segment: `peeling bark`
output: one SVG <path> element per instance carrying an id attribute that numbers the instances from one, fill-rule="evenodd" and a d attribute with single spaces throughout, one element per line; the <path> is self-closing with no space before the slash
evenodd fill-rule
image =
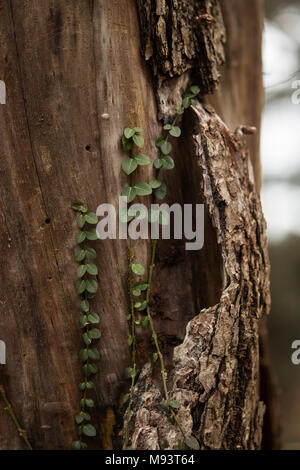
<path id="1" fill-rule="evenodd" d="M 168 378 L 171 397 L 182 404 L 178 415 L 186 434 L 193 432 L 200 442 L 202 449 L 260 449 L 261 433 L 265 407 L 259 397 L 259 370 L 258 335 L 259 319 L 269 311 L 269 265 L 264 221 L 259 198 L 256 192 L 244 133 L 250 131 L 242 126 L 232 134 L 211 108 L 199 106 L 192 111 L 190 126 L 193 132 L 185 138 L 189 145 L 187 158 L 196 159 L 199 170 L 199 185 L 221 248 L 223 263 L 223 289 L 219 303 L 202 311 L 188 323 L 183 343 L 174 349 L 174 367 Z M 181 435 L 167 420 L 161 406 L 162 397 L 159 382 L 153 378 L 152 369 L 149 363 L 143 368 L 136 387 L 131 426 L 132 446 L 137 449 L 156 449 L 163 445 L 170 449 L 176 449 Z"/>

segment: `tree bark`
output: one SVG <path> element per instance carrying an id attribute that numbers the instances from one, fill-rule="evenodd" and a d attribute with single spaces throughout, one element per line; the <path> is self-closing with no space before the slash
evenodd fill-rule
<path id="1" fill-rule="evenodd" d="M 202 101 L 185 117 L 183 136 L 173 152 L 177 167 L 171 175 L 166 175 L 169 202 L 189 203 L 204 202 L 207 208 L 204 249 L 195 254 L 185 251 L 183 241 L 159 241 L 151 304 L 156 327 L 169 370 L 169 388 L 181 403 L 180 416 L 185 427 L 198 437 L 202 448 L 251 449 L 260 448 L 264 406 L 260 399 L 258 336 L 259 319 L 269 310 L 268 261 L 264 223 L 259 200 L 259 133 L 248 136 L 256 183 L 253 178 L 245 138 L 253 125 L 259 130 L 262 97 L 261 84 L 261 2 L 217 1 L 174 1 L 94 0 L 28 2 L 24 0 L 7 0 L 0 5 L 2 55 L 0 59 L 1 78 L 6 83 L 7 99 L 0 112 L 1 154 L 1 231 L 0 337 L 7 345 L 7 365 L 0 367 L 0 380 L 35 449 L 68 449 L 76 436 L 74 416 L 78 409 L 80 372 L 78 357 L 81 341 L 78 325 L 79 307 L 73 284 L 77 277 L 74 260 L 76 224 L 70 205 L 80 199 L 94 209 L 103 201 L 115 204 L 126 181 L 120 170 L 123 154 L 119 143 L 124 127 L 137 125 L 144 128 L 145 154 L 156 157 L 155 140 L 160 134 L 162 124 L 173 114 L 183 90 L 191 83 L 200 85 Z M 100 373 L 96 378 L 94 419 L 98 424 L 98 438 L 89 444 L 97 448 L 121 448 L 122 415 L 119 408 L 120 394 L 129 387 L 123 378 L 125 369 L 130 363 L 130 353 L 126 341 L 128 333 L 127 255 L 126 242 L 121 240 L 95 241 L 100 281 L 95 310 L 101 315 Z M 148 363 L 153 351 L 151 337 L 138 332 L 138 354 L 141 373 L 135 389 L 134 408 L 130 426 L 133 447 L 151 449 L 163 445 L 175 449 L 179 436 L 161 413 L 159 372 Z M 0 449 L 19 449 L 23 446 L 8 416 L 0 407 Z M 150 249 L 144 240 L 135 243 L 140 262 L 148 263 Z M 150 178 L 150 170 L 141 169 L 140 179 Z M 219 90 L 209 97 L 221 78 Z M 227 41 L 224 55 L 225 30 Z M 222 122 L 217 112 L 233 132 Z"/>

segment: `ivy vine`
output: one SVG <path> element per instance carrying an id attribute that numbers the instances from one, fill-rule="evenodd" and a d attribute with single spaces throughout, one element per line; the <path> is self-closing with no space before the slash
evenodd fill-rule
<path id="1" fill-rule="evenodd" d="M 74 441 L 72 445 L 73 450 L 87 449 L 87 445 L 83 440 L 83 436 L 92 437 L 96 436 L 96 429 L 91 423 L 91 417 L 87 410 L 94 407 L 94 401 L 89 395 L 90 390 L 94 388 L 94 384 L 90 377 L 98 372 L 98 368 L 94 361 L 96 361 L 100 358 L 98 349 L 93 346 L 94 341 L 101 337 L 101 332 L 95 325 L 99 324 L 100 319 L 97 313 L 92 312 L 90 303 L 95 296 L 98 289 L 98 267 L 92 262 L 96 257 L 96 251 L 92 248 L 88 246 L 87 241 L 97 239 L 96 227 L 89 227 L 98 223 L 98 218 L 95 213 L 89 212 L 88 207 L 81 203 L 76 203 L 72 205 L 72 209 L 79 213 L 77 217 L 77 223 L 79 230 L 76 235 L 76 240 L 79 246 L 74 255 L 75 260 L 79 263 L 77 270 L 77 275 L 78 279 L 75 283 L 75 289 L 80 298 L 80 302 L 81 314 L 79 320 L 79 325 L 82 331 L 82 337 L 84 346 L 79 353 L 79 358 L 82 363 L 82 367 L 83 381 L 79 383 L 79 390 L 81 391 L 80 410 L 75 416 L 75 420 L 77 424 L 78 440 Z"/>
<path id="2" fill-rule="evenodd" d="M 129 284 L 130 312 L 128 316 L 130 323 L 130 334 L 127 339 L 127 344 L 131 347 L 132 365 L 125 370 L 125 377 L 131 379 L 130 392 L 123 397 L 123 404 L 128 403 L 125 414 L 124 437 L 123 449 L 128 449 L 129 433 L 129 425 L 131 414 L 134 387 L 138 374 L 136 359 L 136 337 L 135 330 L 137 325 L 144 327 L 150 326 L 152 337 L 157 351 L 153 354 L 153 362 L 159 360 L 164 393 L 163 408 L 169 420 L 178 427 L 182 435 L 182 439 L 179 443 L 179 448 L 183 450 L 186 446 L 195 450 L 199 450 L 199 443 L 194 436 L 186 434 L 180 423 L 177 413 L 180 406 L 178 402 L 170 399 L 167 384 L 167 374 L 163 357 L 157 336 L 149 305 L 152 279 L 155 262 L 157 239 L 151 240 L 151 258 L 148 272 L 147 281 L 141 280 L 134 282 L 134 276 L 143 276 L 146 271 L 142 264 L 134 261 L 132 240 L 129 236 L 128 254 L 129 264 Z M 156 146 L 159 150 L 159 157 L 154 160 L 155 177 L 148 182 L 142 181 L 136 182 L 133 176 L 139 165 L 150 165 L 150 158 L 144 154 L 138 153 L 134 156 L 134 148 L 142 149 L 144 145 L 144 138 L 139 134 L 143 131 L 141 127 L 125 128 L 122 138 L 123 150 L 129 154 L 122 162 L 122 169 L 130 178 L 129 186 L 122 189 L 122 196 L 126 196 L 129 207 L 126 213 L 120 214 L 121 221 L 129 222 L 137 217 L 142 218 L 148 216 L 149 223 L 158 220 L 160 224 L 164 224 L 164 213 L 150 210 L 147 215 L 131 211 L 131 204 L 137 196 L 147 196 L 152 194 L 154 204 L 168 194 L 166 184 L 159 178 L 161 170 L 172 170 L 176 164 L 170 154 L 173 149 L 169 137 L 178 138 L 181 134 L 181 130 L 178 124 L 179 119 L 186 109 L 196 104 L 195 98 L 201 90 L 196 86 L 192 86 L 183 94 L 181 107 L 177 111 L 172 123 L 166 124 L 164 128 L 165 133 L 156 140 Z M 135 302 L 134 297 L 140 298 Z"/>

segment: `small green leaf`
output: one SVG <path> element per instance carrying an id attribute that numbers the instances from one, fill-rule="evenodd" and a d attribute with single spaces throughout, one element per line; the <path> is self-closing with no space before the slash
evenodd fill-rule
<path id="1" fill-rule="evenodd" d="M 83 228 L 83 227 L 85 224 L 85 216 L 81 214 L 79 216 L 78 214 L 77 220 L 77 224 L 79 228 Z"/>
<path id="2" fill-rule="evenodd" d="M 158 354 L 157 353 L 153 353 L 153 362 L 155 363 L 156 362 L 158 358 Z"/>
<path id="3" fill-rule="evenodd" d="M 133 369 L 131 367 L 127 367 L 125 370 L 125 371 L 124 375 L 126 379 L 128 379 L 132 377 Z"/>
<path id="4" fill-rule="evenodd" d="M 182 103 L 183 108 L 187 109 L 190 105 L 190 98 L 188 97 L 184 97 Z"/>
<path id="5" fill-rule="evenodd" d="M 124 135 L 126 139 L 130 139 L 135 133 L 134 129 L 130 128 L 125 128 L 124 133 Z"/>
<path id="6" fill-rule="evenodd" d="M 138 132 L 143 132 L 143 129 L 140 127 L 134 127 L 133 129 L 134 131 L 140 133 Z"/>
<path id="7" fill-rule="evenodd" d="M 80 306 L 82 311 L 87 312 L 89 311 L 89 304 L 88 300 L 84 299 L 83 302 L 82 300 Z"/>
<path id="8" fill-rule="evenodd" d="M 132 149 L 133 145 L 132 139 L 127 139 L 123 134 L 122 138 L 122 142 L 123 150 L 126 152 L 130 151 Z"/>
<path id="9" fill-rule="evenodd" d="M 124 406 L 128 401 L 130 397 L 130 394 L 128 393 L 124 395 L 123 394 L 121 401 L 121 406 Z"/>
<path id="10" fill-rule="evenodd" d="M 79 389 L 82 391 L 86 389 L 86 384 L 87 383 L 83 382 L 79 384 Z"/>
<path id="11" fill-rule="evenodd" d="M 127 202 L 129 203 L 133 201 L 137 193 L 136 194 L 136 189 L 133 187 L 125 187 L 122 191 L 121 195 L 127 197 Z"/>
<path id="12" fill-rule="evenodd" d="M 76 211 L 84 213 L 87 212 L 88 208 L 82 203 L 78 202 L 79 203 L 75 203 L 72 205 L 72 209 Z"/>
<path id="13" fill-rule="evenodd" d="M 160 187 L 159 188 L 154 190 L 154 194 L 157 199 L 162 199 L 166 196 L 167 192 L 167 188 L 165 183 L 162 183 Z"/>
<path id="14" fill-rule="evenodd" d="M 172 125 L 170 124 L 166 124 L 163 128 L 165 129 L 163 130 L 168 130 L 172 129 Z"/>
<path id="15" fill-rule="evenodd" d="M 85 254 L 88 259 L 95 259 L 97 255 L 96 252 L 93 248 L 88 248 L 85 250 Z"/>
<path id="16" fill-rule="evenodd" d="M 162 167 L 162 163 L 161 158 L 158 158 L 154 160 L 154 166 L 156 169 L 160 169 Z"/>
<path id="17" fill-rule="evenodd" d="M 165 156 L 160 159 L 162 164 L 163 169 L 168 170 L 169 170 L 173 169 L 175 165 L 174 162 L 173 158 L 171 156 L 167 155 L 168 156 Z"/>
<path id="18" fill-rule="evenodd" d="M 191 92 L 195 95 L 199 94 L 200 92 L 200 88 L 197 86 L 191 86 L 190 89 Z"/>
<path id="19" fill-rule="evenodd" d="M 127 338 L 127 343 L 129 347 L 132 345 L 133 341 L 133 338 L 130 334 Z"/>
<path id="20" fill-rule="evenodd" d="M 82 279 L 80 279 L 76 281 L 75 285 L 75 289 L 76 291 L 79 295 L 83 293 L 86 287 L 86 281 Z"/>
<path id="21" fill-rule="evenodd" d="M 134 157 L 134 158 L 138 165 L 142 166 L 145 165 L 150 164 L 150 158 L 147 156 L 143 154 L 139 154 Z"/>
<path id="22" fill-rule="evenodd" d="M 85 239 L 86 237 L 86 233 L 84 231 L 81 231 L 77 232 L 76 236 L 76 240 L 78 244 L 82 243 Z"/>
<path id="23" fill-rule="evenodd" d="M 87 239 L 90 240 L 97 240 L 98 238 L 97 234 L 96 229 L 94 226 L 93 228 L 89 228 L 89 229 L 85 231 Z"/>
<path id="24" fill-rule="evenodd" d="M 92 279 L 88 279 L 87 281 L 86 279 L 86 287 L 85 287 L 88 292 L 92 293 L 96 293 L 98 289 L 98 285 L 97 281 Z"/>
<path id="25" fill-rule="evenodd" d="M 82 249 L 77 249 L 75 252 L 75 253 L 74 257 L 77 262 L 81 262 L 85 257 L 86 255 L 86 251 Z"/>
<path id="26" fill-rule="evenodd" d="M 91 344 L 92 341 L 89 336 L 87 332 L 85 332 L 82 336 L 84 342 L 87 346 Z"/>
<path id="27" fill-rule="evenodd" d="M 132 264 L 131 268 L 134 273 L 138 275 L 144 275 L 145 271 L 145 268 L 139 263 L 134 263 L 136 264 Z"/>
<path id="28" fill-rule="evenodd" d="M 98 270 L 97 266 L 93 263 L 89 263 L 86 265 L 87 271 L 88 273 L 92 275 L 96 275 L 98 274 Z"/>
<path id="29" fill-rule="evenodd" d="M 96 214 L 92 212 L 88 212 L 90 213 L 85 214 L 85 217 L 84 215 L 86 222 L 88 222 L 90 224 L 97 224 L 98 222 L 98 218 Z"/>
<path id="30" fill-rule="evenodd" d="M 137 166 L 138 165 L 136 160 L 132 158 L 128 157 L 126 157 L 122 162 L 122 168 L 124 172 L 128 175 L 129 175 L 136 170 Z"/>
<path id="31" fill-rule="evenodd" d="M 134 305 L 137 310 L 140 311 L 145 310 L 147 307 L 147 302 L 145 301 L 141 302 L 138 302 Z"/>
<path id="32" fill-rule="evenodd" d="M 99 339 L 101 337 L 101 333 L 99 329 L 98 328 L 94 328 L 88 331 L 88 335 L 90 339 Z"/>
<path id="33" fill-rule="evenodd" d="M 83 328 L 88 325 L 87 315 L 81 315 L 79 320 L 79 324 L 81 328 Z"/>
<path id="34" fill-rule="evenodd" d="M 87 269 L 86 265 L 82 264 L 78 266 L 77 271 L 77 276 L 80 278 L 85 274 Z"/>
<path id="35" fill-rule="evenodd" d="M 169 402 L 169 406 L 173 409 L 179 409 L 180 407 L 180 403 L 179 405 L 178 401 L 174 400 L 170 400 Z"/>
<path id="36" fill-rule="evenodd" d="M 90 363 L 89 365 L 88 363 L 88 371 L 89 375 L 92 374 L 96 374 L 98 372 L 98 368 L 96 364 L 94 364 Z"/>
<path id="37" fill-rule="evenodd" d="M 134 189 L 136 190 L 136 194 L 140 196 L 144 196 L 149 195 L 152 193 L 152 189 L 150 185 L 148 183 L 144 182 L 139 182 L 135 184 Z"/>
<path id="38" fill-rule="evenodd" d="M 161 135 L 156 141 L 155 144 L 156 142 L 156 146 L 160 148 L 163 143 L 165 140 Z"/>
<path id="39" fill-rule="evenodd" d="M 181 129 L 177 126 L 175 126 L 171 128 L 169 132 L 171 136 L 176 137 L 176 138 L 180 136 L 181 134 Z"/>
<path id="40" fill-rule="evenodd" d="M 86 381 L 86 388 L 89 389 L 93 389 L 94 387 L 94 383 L 92 381 L 88 381 L 87 383 Z"/>
<path id="41" fill-rule="evenodd" d="M 88 349 L 81 349 L 79 353 L 79 357 L 82 362 L 85 362 L 88 358 L 89 356 Z"/>
<path id="42" fill-rule="evenodd" d="M 149 181 L 149 185 L 150 185 L 152 189 L 156 189 L 160 187 L 162 183 L 162 182 L 157 179 L 154 178 Z"/>
<path id="43" fill-rule="evenodd" d="M 87 424 L 83 426 L 83 434 L 89 437 L 93 437 L 96 436 L 96 430 L 94 426 L 90 424 Z"/>
<path id="44" fill-rule="evenodd" d="M 170 142 L 165 140 L 160 147 L 161 152 L 165 155 L 167 155 L 171 152 L 172 148 L 172 146 Z"/>
<path id="45" fill-rule="evenodd" d="M 185 438 L 185 442 L 187 446 L 191 449 L 196 450 L 200 450 L 200 446 L 198 441 L 197 440 L 194 436 L 190 435 Z"/>
<path id="46" fill-rule="evenodd" d="M 91 399 L 85 399 L 85 404 L 90 408 L 94 407 L 94 401 Z"/>
<path id="47" fill-rule="evenodd" d="M 81 444 L 83 444 L 79 441 L 74 441 L 72 444 L 72 450 L 81 450 Z"/>
<path id="48" fill-rule="evenodd" d="M 147 327 L 148 323 L 149 323 L 149 319 L 148 316 L 144 316 L 142 317 L 140 322 L 141 326 L 146 327 Z"/>
<path id="49" fill-rule="evenodd" d="M 98 360 L 100 359 L 100 355 L 98 350 L 94 348 L 95 349 L 89 349 L 88 354 L 89 358 L 93 360 Z"/>
<path id="50" fill-rule="evenodd" d="M 87 316 L 87 321 L 92 324 L 96 324 L 100 322 L 100 320 L 99 316 L 95 313 L 92 313 Z"/>
<path id="51" fill-rule="evenodd" d="M 140 289 L 138 290 L 145 291 L 147 289 L 148 285 L 148 283 L 144 281 L 138 281 L 134 286 L 134 287 Z"/>
<path id="52" fill-rule="evenodd" d="M 143 137 L 137 134 L 134 134 L 133 136 L 133 140 L 137 147 L 142 148 L 144 145 L 144 141 Z"/>
<path id="53" fill-rule="evenodd" d="M 81 424 L 84 420 L 84 414 L 83 412 L 79 412 L 75 417 L 75 420 L 77 424 Z"/>

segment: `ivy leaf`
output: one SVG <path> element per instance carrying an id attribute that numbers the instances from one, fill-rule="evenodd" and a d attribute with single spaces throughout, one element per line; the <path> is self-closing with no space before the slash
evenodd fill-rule
<path id="1" fill-rule="evenodd" d="M 85 231 L 86 235 L 86 236 L 88 240 L 97 240 L 98 238 L 96 230 L 96 228 L 95 229 L 94 227 L 89 229 Z"/>
<path id="2" fill-rule="evenodd" d="M 190 106 L 190 98 L 188 97 L 184 97 L 182 103 L 183 108 L 186 109 Z"/>
<path id="3" fill-rule="evenodd" d="M 95 313 L 92 313 L 87 316 L 87 321 L 92 324 L 97 324 L 101 321 L 100 320 L 99 316 Z"/>
<path id="4" fill-rule="evenodd" d="M 88 331 L 88 335 L 90 339 L 99 339 L 101 337 L 101 333 L 99 329 L 98 328 L 94 328 Z"/>
<path id="5" fill-rule="evenodd" d="M 78 214 L 77 220 L 77 224 L 79 228 L 83 228 L 83 227 L 85 224 L 85 216 L 81 214 L 79 216 Z"/>
<path id="6" fill-rule="evenodd" d="M 85 404 L 90 408 L 94 407 L 94 401 L 91 399 L 85 399 Z"/>
<path id="7" fill-rule="evenodd" d="M 172 129 L 172 125 L 171 124 L 167 124 L 162 128 L 165 130 L 171 130 Z"/>
<path id="8" fill-rule="evenodd" d="M 131 150 L 133 146 L 133 143 L 131 139 L 132 138 L 128 139 L 123 135 L 122 138 L 122 143 L 123 149 L 126 153 L 127 152 Z"/>
<path id="9" fill-rule="evenodd" d="M 197 86 L 192 86 L 191 85 L 190 90 L 195 96 L 200 93 L 200 88 Z"/>
<path id="10" fill-rule="evenodd" d="M 137 310 L 140 311 L 145 310 L 147 307 L 147 302 L 145 301 L 141 302 L 138 302 L 134 305 Z"/>
<path id="11" fill-rule="evenodd" d="M 79 441 L 74 441 L 72 444 L 72 450 L 81 450 L 82 446 L 82 443 Z"/>
<path id="12" fill-rule="evenodd" d="M 169 406 L 173 409 L 179 409 L 180 407 L 180 403 L 179 405 L 178 401 L 174 400 L 170 400 L 169 402 Z"/>
<path id="13" fill-rule="evenodd" d="M 87 267 L 86 265 L 82 264 L 78 266 L 77 271 L 77 276 L 80 278 L 86 273 Z"/>
<path id="14" fill-rule="evenodd" d="M 173 126 L 170 130 L 169 132 L 171 136 L 176 137 L 176 138 L 180 136 L 181 134 L 181 129 L 177 126 Z"/>
<path id="15" fill-rule="evenodd" d="M 130 334 L 127 338 L 127 343 L 129 347 L 132 345 L 133 341 L 133 338 Z"/>
<path id="16" fill-rule="evenodd" d="M 97 224 L 98 222 L 98 218 L 96 214 L 92 212 L 88 212 L 90 213 L 85 214 L 85 217 L 84 215 L 86 222 L 88 222 L 90 224 Z"/>
<path id="17" fill-rule="evenodd" d="M 84 213 L 87 212 L 88 209 L 83 203 L 79 202 L 77 203 L 75 203 L 72 205 L 72 209 L 76 211 Z"/>
<path id="18" fill-rule="evenodd" d="M 148 183 L 144 182 L 139 182 L 135 184 L 134 188 L 136 192 L 137 195 L 142 196 L 150 195 L 152 193 L 152 189 L 150 185 Z"/>
<path id="19" fill-rule="evenodd" d="M 167 192 L 167 188 L 165 183 L 162 183 L 160 187 L 154 190 L 154 194 L 157 199 L 162 199 L 166 196 Z"/>
<path id="20" fill-rule="evenodd" d="M 143 137 L 138 134 L 134 134 L 133 136 L 133 140 L 137 147 L 142 148 L 144 145 L 144 141 Z"/>
<path id="21" fill-rule="evenodd" d="M 123 394 L 121 401 L 121 406 L 124 406 L 128 401 L 130 397 L 130 394 L 128 393 L 124 395 Z"/>
<path id="22" fill-rule="evenodd" d="M 86 237 L 86 233 L 84 231 L 81 231 L 77 232 L 76 236 L 76 240 L 78 244 L 82 243 L 85 239 Z"/>
<path id="23" fill-rule="evenodd" d="M 154 166 L 156 169 L 160 169 L 162 167 L 162 163 L 161 158 L 158 158 L 154 160 Z"/>
<path id="24" fill-rule="evenodd" d="M 150 185 L 152 189 L 156 189 L 160 187 L 162 183 L 162 182 L 157 179 L 154 178 L 149 181 L 149 185 Z"/>
<path id="25" fill-rule="evenodd" d="M 88 354 L 89 358 L 93 360 L 98 360 L 100 359 L 100 355 L 98 350 L 94 348 L 95 349 L 89 349 Z"/>
<path id="26" fill-rule="evenodd" d="M 130 128 L 125 128 L 124 133 L 124 137 L 125 135 L 126 139 L 130 139 L 135 133 L 134 129 Z"/>
<path id="27" fill-rule="evenodd" d="M 165 155 L 167 155 L 171 152 L 172 148 L 172 146 L 170 142 L 165 140 L 160 147 L 161 152 Z"/>
<path id="28" fill-rule="evenodd" d="M 163 143 L 165 140 L 161 135 L 156 141 L 155 144 L 156 142 L 156 146 L 160 148 Z"/>
<path id="29" fill-rule="evenodd" d="M 86 381 L 86 388 L 89 389 L 93 389 L 94 387 L 94 383 L 92 381 L 88 381 L 87 383 Z"/>
<path id="30" fill-rule="evenodd" d="M 128 157 L 126 157 L 122 162 L 122 168 L 124 172 L 128 175 L 129 175 L 136 170 L 138 164 L 136 160 L 132 158 Z"/>
<path id="31" fill-rule="evenodd" d="M 173 158 L 171 156 L 167 155 L 168 156 L 165 156 L 160 159 L 163 169 L 168 170 L 169 170 L 173 169 L 175 165 L 174 162 Z"/>
<path id="32" fill-rule="evenodd" d="M 125 187 L 122 191 L 121 195 L 127 197 L 127 202 L 129 203 L 133 201 L 137 193 L 135 188 L 133 187 Z"/>
<path id="33" fill-rule="evenodd" d="M 132 129 L 136 132 L 143 132 L 143 129 L 140 127 L 135 127 Z"/>
<path id="34" fill-rule="evenodd" d="M 89 259 L 95 259 L 97 255 L 95 249 L 91 248 L 87 248 L 85 251 L 85 256 Z"/>
<path id="35" fill-rule="evenodd" d="M 89 376 L 91 374 L 96 374 L 98 372 L 98 368 L 96 364 L 94 364 L 90 363 L 89 365 L 88 363 L 88 372 Z"/>
<path id="36" fill-rule="evenodd" d="M 155 363 L 156 362 L 158 358 L 158 354 L 156 352 L 154 353 L 153 354 L 153 362 Z"/>
<path id="37" fill-rule="evenodd" d="M 88 359 L 89 355 L 88 349 L 81 349 L 79 353 L 79 357 L 82 362 L 84 362 Z"/>
<path id="38" fill-rule="evenodd" d="M 98 289 L 98 285 L 97 281 L 92 279 L 88 279 L 87 281 L 86 279 L 86 285 L 85 289 L 89 292 L 92 293 L 96 293 Z"/>
<path id="39" fill-rule="evenodd" d="M 127 367 L 125 370 L 125 371 L 124 375 L 126 379 L 128 379 L 132 377 L 133 369 L 131 367 Z"/>
<path id="40" fill-rule="evenodd" d="M 149 321 L 149 320 L 148 316 L 144 316 L 142 317 L 140 322 L 141 326 L 146 327 L 148 325 Z"/>
<path id="41" fill-rule="evenodd" d="M 85 417 L 84 419 L 84 414 L 83 412 L 79 412 L 75 417 L 75 420 L 77 424 L 80 424 L 84 421 Z"/>
<path id="42" fill-rule="evenodd" d="M 76 281 L 75 285 L 75 289 L 76 291 L 79 295 L 83 293 L 86 287 L 86 281 L 82 279 L 80 279 Z"/>
<path id="43" fill-rule="evenodd" d="M 75 253 L 74 257 L 77 262 L 81 262 L 85 257 L 86 255 L 86 251 L 82 249 L 77 249 L 75 252 Z"/>
<path id="44" fill-rule="evenodd" d="M 141 166 L 145 165 L 150 164 L 150 158 L 147 156 L 143 154 L 139 154 L 135 156 L 134 159 L 137 163 L 137 164 Z"/>
<path id="45" fill-rule="evenodd" d="M 96 430 L 94 426 L 90 424 L 87 424 L 83 426 L 83 434 L 89 437 L 93 437 L 96 436 Z"/>
<path id="46" fill-rule="evenodd" d="M 200 446 L 198 441 L 197 440 L 194 436 L 191 435 L 185 438 L 185 444 L 191 449 L 196 450 L 200 450 Z"/>
<path id="47" fill-rule="evenodd" d="M 88 320 L 86 315 L 81 315 L 79 320 L 79 324 L 81 328 L 83 328 L 88 324 Z"/>
<path id="48" fill-rule="evenodd" d="M 88 312 L 89 310 L 89 304 L 88 300 L 84 299 L 81 303 L 80 305 L 82 310 L 85 312 Z"/>
<path id="49" fill-rule="evenodd" d="M 144 275 L 145 271 L 145 268 L 139 263 L 134 263 L 136 264 L 132 264 L 131 268 L 134 273 L 138 275 Z"/>
<path id="50" fill-rule="evenodd" d="M 97 266 L 93 263 L 89 263 L 86 265 L 86 269 L 88 273 L 92 275 L 96 275 L 98 274 L 98 270 Z"/>
<path id="51" fill-rule="evenodd" d="M 84 342 L 87 346 L 91 344 L 92 341 L 91 340 L 89 337 L 87 332 L 85 332 L 82 336 Z"/>

